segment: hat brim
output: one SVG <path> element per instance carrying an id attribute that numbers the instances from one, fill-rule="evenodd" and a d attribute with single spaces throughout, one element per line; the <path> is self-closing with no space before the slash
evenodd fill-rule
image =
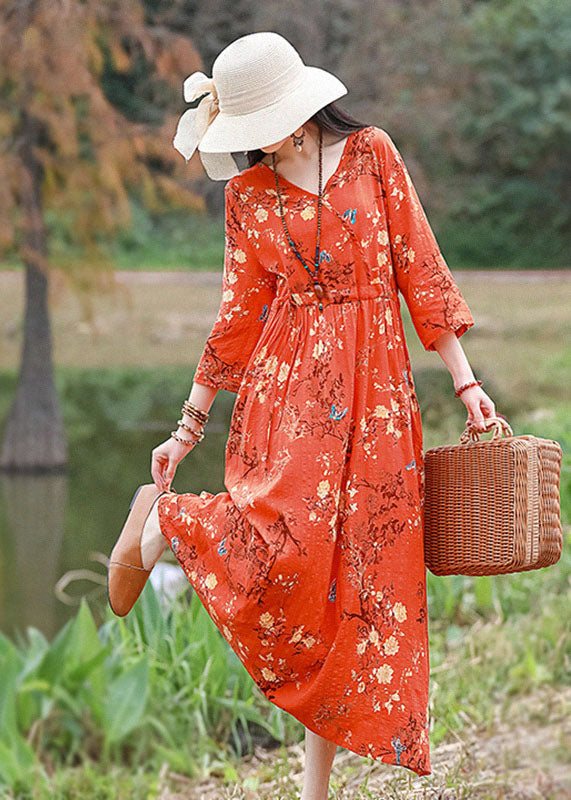
<path id="1" fill-rule="evenodd" d="M 306 77 L 301 86 L 280 100 L 254 112 L 241 115 L 229 115 L 220 110 L 197 146 L 198 150 L 207 153 L 236 152 L 256 149 L 269 146 L 280 141 L 297 129 L 323 107 L 348 93 L 347 87 L 334 75 L 323 69 L 305 65 Z"/>

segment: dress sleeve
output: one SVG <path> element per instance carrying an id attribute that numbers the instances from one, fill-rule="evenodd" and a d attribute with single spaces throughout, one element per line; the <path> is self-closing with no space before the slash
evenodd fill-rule
<path id="1" fill-rule="evenodd" d="M 385 195 L 384 199 L 392 259 L 397 284 L 404 297 L 416 331 L 425 349 L 435 351 L 434 342 L 444 332 L 453 331 L 458 338 L 474 324 L 472 314 L 453 277 L 441 252 L 402 157 L 388 133 L 379 127 L 376 132 L 380 172 Z"/>
<path id="2" fill-rule="evenodd" d="M 249 239 L 243 220 L 242 209 L 243 204 L 237 189 L 230 179 L 225 187 L 225 247 L 221 304 L 195 371 L 193 380 L 202 385 L 237 392 L 267 316 L 268 309 L 276 293 L 277 275 L 264 268 L 258 258 L 255 247 Z"/>

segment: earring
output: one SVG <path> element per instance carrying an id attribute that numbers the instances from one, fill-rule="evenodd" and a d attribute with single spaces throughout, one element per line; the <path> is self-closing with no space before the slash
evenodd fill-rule
<path id="1" fill-rule="evenodd" d="M 302 133 L 299 137 L 294 133 L 291 134 L 292 139 L 297 152 L 301 152 L 304 139 L 305 135 L 305 130 L 302 129 Z"/>

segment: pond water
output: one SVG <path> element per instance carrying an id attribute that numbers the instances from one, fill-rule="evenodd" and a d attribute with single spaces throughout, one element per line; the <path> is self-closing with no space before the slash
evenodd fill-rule
<path id="1" fill-rule="evenodd" d="M 50 639 L 75 612 L 81 596 L 86 596 L 99 624 L 106 610 L 106 563 L 126 518 L 134 491 L 142 483 L 151 483 L 150 464 L 152 449 L 168 438 L 179 417 L 182 401 L 189 396 L 193 369 L 167 368 L 154 370 L 68 370 L 57 373 L 56 380 L 61 399 L 68 438 L 69 468 L 59 473 L 0 473 L 0 630 L 11 637 L 33 625 Z M 180 463 L 172 485 L 176 492 L 224 491 L 224 451 L 235 394 L 221 390 L 216 396 L 205 431 L 205 437 Z M 15 386 L 15 374 L 1 374 L 0 379 L 0 418 L 5 419 Z"/>
<path id="2" fill-rule="evenodd" d="M 169 437 L 180 416 L 182 401 L 188 397 L 194 371 L 193 366 L 146 369 L 59 369 L 55 375 L 68 437 L 69 465 L 65 472 L 32 474 L 0 472 L 0 630 L 12 638 L 32 625 L 51 639 L 77 610 L 81 596 L 85 596 L 99 625 L 107 612 L 106 578 L 108 558 L 125 521 L 134 492 L 141 483 L 151 483 L 150 465 L 152 449 Z M 176 492 L 224 491 L 225 446 L 236 394 L 220 390 L 212 404 L 204 438 L 180 463 L 172 485 Z M 465 422 L 464 406 L 452 397 L 449 374 L 442 368 L 415 369 L 414 379 L 422 410 L 425 448 L 456 439 Z M 0 420 L 6 420 L 16 385 L 16 373 L 0 372 Z M 168 549 L 162 558 L 182 572 L 173 554 Z"/>

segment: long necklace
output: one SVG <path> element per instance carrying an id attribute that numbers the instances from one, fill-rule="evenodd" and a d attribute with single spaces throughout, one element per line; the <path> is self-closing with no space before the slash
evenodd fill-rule
<path id="1" fill-rule="evenodd" d="M 321 301 L 324 295 L 324 289 L 318 281 L 317 277 L 319 265 L 321 222 L 322 196 L 322 130 L 320 126 L 319 133 L 319 175 L 317 235 L 315 257 L 315 268 L 314 272 L 310 269 L 299 252 L 291 237 L 285 221 L 281 195 L 275 161 L 275 153 L 272 153 L 272 164 L 275 177 L 277 194 L 279 203 L 283 228 L 289 243 L 295 254 L 307 270 L 314 280 L 313 287 L 315 294 L 319 300 L 319 310 L 323 312 L 323 305 Z"/>

